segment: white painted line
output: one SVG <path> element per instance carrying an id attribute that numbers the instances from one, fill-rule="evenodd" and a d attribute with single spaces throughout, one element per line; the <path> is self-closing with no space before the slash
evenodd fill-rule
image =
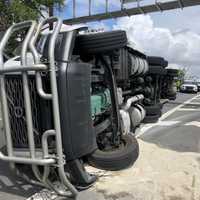
<path id="1" fill-rule="evenodd" d="M 160 119 L 161 121 L 165 119 L 175 112 L 179 109 L 186 104 L 190 103 L 191 101 L 195 99 L 200 97 L 200 95 L 198 95 L 188 100 L 181 104 L 170 110 L 162 115 Z"/>
<path id="2" fill-rule="evenodd" d="M 136 129 L 135 136 L 137 138 L 138 138 L 142 135 L 147 131 L 153 127 L 154 125 L 155 127 L 157 123 L 153 124 L 146 124 L 144 125 L 140 128 Z"/>
<path id="3" fill-rule="evenodd" d="M 158 121 L 157 123 L 147 124 L 146 124 L 142 127 L 136 131 L 135 136 L 136 134 L 136 138 L 139 138 L 141 136 L 147 131 L 152 128 L 156 126 L 165 126 L 165 127 L 174 125 L 180 123 L 180 121 Z"/>
<path id="4" fill-rule="evenodd" d="M 156 124 L 159 126 L 171 126 L 179 123 L 182 121 L 160 121 Z"/>
<path id="5" fill-rule="evenodd" d="M 200 109 L 190 108 L 181 108 L 177 110 L 180 111 L 196 111 L 200 112 Z"/>
<path id="6" fill-rule="evenodd" d="M 194 101 L 190 102 L 191 105 L 196 105 L 194 106 L 198 105 L 196 106 L 200 105 L 200 102 Z"/>
<path id="7" fill-rule="evenodd" d="M 193 126 L 200 127 L 200 122 L 198 121 L 191 121 L 191 122 L 184 124 L 187 126 Z"/>
<path id="8" fill-rule="evenodd" d="M 139 128 L 137 132 L 136 133 L 136 138 L 138 138 L 142 136 L 144 133 L 145 135 L 145 132 L 155 126 L 159 126 L 160 123 L 160 126 L 163 122 L 163 120 L 164 120 L 175 112 L 177 111 L 183 106 L 189 103 L 193 100 L 199 98 L 200 98 L 200 95 L 196 95 L 198 96 L 195 96 L 192 98 L 186 101 L 172 109 L 165 113 L 160 117 L 159 122 L 152 124 L 148 124 L 144 125 L 140 130 Z M 165 122 L 167 123 L 170 121 L 166 122 L 168 121 Z M 178 123 L 177 120 L 176 123 Z"/>

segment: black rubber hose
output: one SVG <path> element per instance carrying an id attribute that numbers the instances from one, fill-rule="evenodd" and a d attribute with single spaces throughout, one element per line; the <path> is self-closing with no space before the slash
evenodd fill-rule
<path id="1" fill-rule="evenodd" d="M 94 129 L 96 136 L 98 135 L 108 128 L 111 124 L 111 123 L 110 119 L 107 119 L 105 120 L 99 124 L 95 126 L 94 125 Z"/>

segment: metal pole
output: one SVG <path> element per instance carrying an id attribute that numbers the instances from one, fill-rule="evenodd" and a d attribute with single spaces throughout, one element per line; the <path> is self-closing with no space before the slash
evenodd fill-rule
<path id="1" fill-rule="evenodd" d="M 29 89 L 28 76 L 27 72 L 22 72 L 22 76 L 23 86 L 24 96 L 25 110 L 27 122 L 27 129 L 29 146 L 31 158 L 35 158 L 35 146 L 34 139 L 33 126 L 32 113 L 31 104 L 30 93 Z M 36 22 L 33 22 L 33 24 L 28 32 L 28 33 L 23 43 L 21 55 L 21 63 L 22 67 L 26 67 L 27 65 L 27 52 L 30 39 L 33 37 L 36 26 L 37 25 Z"/>
<path id="2" fill-rule="evenodd" d="M 73 18 L 76 18 L 76 0 L 73 0 Z"/>
<path id="3" fill-rule="evenodd" d="M 155 0 L 155 4 L 158 10 L 162 12 L 163 11 L 161 7 L 161 3 L 159 2 L 157 1 L 159 0 Z"/>
<path id="4" fill-rule="evenodd" d="M 184 4 L 183 4 L 182 0 L 178 0 L 179 5 L 182 10 L 184 8 Z"/>
<path id="5" fill-rule="evenodd" d="M 26 72 L 22 72 L 23 89 L 24 95 L 24 100 L 26 117 L 27 127 L 28 139 L 30 154 L 31 159 L 33 159 L 33 161 L 36 157 L 35 152 L 35 145 L 33 128 L 32 111 L 31 99 L 30 94 L 28 77 L 28 73 Z M 34 34 L 36 27 L 37 24 L 35 22 L 34 26 L 31 27 L 23 43 L 21 55 L 21 62 L 22 68 L 27 66 L 27 52 L 29 45 L 29 43 L 34 35 Z M 32 169 L 37 179 L 40 180 L 40 173 L 36 165 L 32 164 Z"/>
<path id="6" fill-rule="evenodd" d="M 108 0 L 106 0 L 106 13 L 108 13 Z"/>
<path id="7" fill-rule="evenodd" d="M 92 4 L 91 0 L 89 0 L 89 16 L 91 16 L 91 8 Z"/>
<path id="8" fill-rule="evenodd" d="M 78 192 L 74 186 L 70 183 L 66 176 L 64 169 L 63 150 L 62 145 L 61 128 L 60 121 L 60 117 L 59 104 L 58 97 L 56 71 L 55 62 L 55 58 L 54 51 L 56 39 L 60 31 L 62 24 L 62 20 L 58 19 L 58 21 L 56 25 L 53 33 L 50 39 L 49 50 L 50 73 L 50 81 L 52 93 L 52 100 L 53 112 L 54 116 L 53 117 L 54 125 L 56 132 L 56 147 L 58 159 L 58 169 L 59 175 L 63 184 L 69 188 L 73 195 L 73 196 L 77 196 Z"/>
<path id="9" fill-rule="evenodd" d="M 140 5 L 140 0 L 137 0 L 137 6 L 139 10 L 141 13 L 141 14 L 145 14 L 145 13 L 141 6 Z"/>
<path id="10" fill-rule="evenodd" d="M 34 36 L 31 40 L 29 44 L 30 49 L 33 55 L 35 65 L 39 65 L 40 63 L 40 57 L 35 47 L 35 44 L 38 37 L 44 24 L 44 22 L 41 22 L 38 26 L 37 30 Z M 44 99 L 48 100 L 52 99 L 52 95 L 51 94 L 47 94 L 44 90 L 43 87 L 41 74 L 37 71 L 36 72 L 36 83 L 37 91 L 40 97 L 42 97 Z"/>
<path id="11" fill-rule="evenodd" d="M 121 0 L 121 10 L 125 9 L 124 8 L 124 4 L 123 0 Z"/>

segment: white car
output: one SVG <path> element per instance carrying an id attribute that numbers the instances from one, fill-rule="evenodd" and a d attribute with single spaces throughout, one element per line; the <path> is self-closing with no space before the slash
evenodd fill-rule
<path id="1" fill-rule="evenodd" d="M 200 91 L 200 82 L 197 82 L 198 92 Z"/>
<path id="2" fill-rule="evenodd" d="M 192 81 L 186 81 L 181 85 L 180 90 L 182 92 L 188 92 L 197 93 L 198 91 L 198 87 L 196 82 Z"/>

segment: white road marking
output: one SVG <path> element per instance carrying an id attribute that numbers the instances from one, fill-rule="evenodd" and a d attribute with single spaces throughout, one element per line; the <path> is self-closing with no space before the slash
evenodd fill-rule
<path id="1" fill-rule="evenodd" d="M 180 123 L 180 121 L 160 121 L 156 124 L 159 126 L 170 126 Z"/>
<path id="2" fill-rule="evenodd" d="M 156 126 L 170 126 L 180 123 L 180 121 L 158 121 L 157 123 L 151 124 L 147 124 L 140 128 L 141 129 L 136 130 L 136 134 L 135 132 L 136 138 L 138 138 L 142 135 L 147 131 L 152 128 Z"/>
<path id="3" fill-rule="evenodd" d="M 195 101 L 191 101 L 193 102 L 190 102 L 190 104 L 196 106 L 196 105 L 200 105 L 200 102 Z"/>
<path id="4" fill-rule="evenodd" d="M 161 121 L 165 119 L 169 116 L 175 112 L 179 109 L 186 104 L 190 103 L 191 101 L 195 99 L 200 97 L 200 95 L 196 95 L 198 96 L 195 96 L 192 98 L 179 105 L 172 109 L 162 115 L 160 119 Z"/>
<path id="5" fill-rule="evenodd" d="M 157 123 L 151 124 L 146 124 L 142 127 L 136 131 L 136 138 L 137 138 L 141 137 L 144 133 L 145 134 L 146 131 L 154 127 L 162 124 L 163 123 L 170 124 L 170 123 L 170 121 L 163 122 L 164 120 L 175 112 L 179 110 L 180 108 L 181 110 L 181 107 L 190 103 L 195 99 L 200 98 L 200 95 L 196 95 L 198 96 L 195 96 L 179 105 L 172 109 L 162 115 Z M 175 121 L 175 123 L 180 123 L 176 121 Z M 171 124 L 171 125 L 175 125 L 173 124 Z"/>
<path id="6" fill-rule="evenodd" d="M 200 122 L 198 121 L 191 121 L 191 122 L 184 124 L 187 126 L 193 126 L 200 127 Z"/>
<path id="7" fill-rule="evenodd" d="M 180 111 L 198 111 L 199 113 L 200 109 L 190 108 L 181 108 L 177 110 Z"/>
<path id="8" fill-rule="evenodd" d="M 138 138 L 142 135 L 148 130 L 152 128 L 152 127 L 156 125 L 154 124 L 146 124 L 144 125 L 140 128 L 136 129 L 135 133 L 135 137 Z"/>

